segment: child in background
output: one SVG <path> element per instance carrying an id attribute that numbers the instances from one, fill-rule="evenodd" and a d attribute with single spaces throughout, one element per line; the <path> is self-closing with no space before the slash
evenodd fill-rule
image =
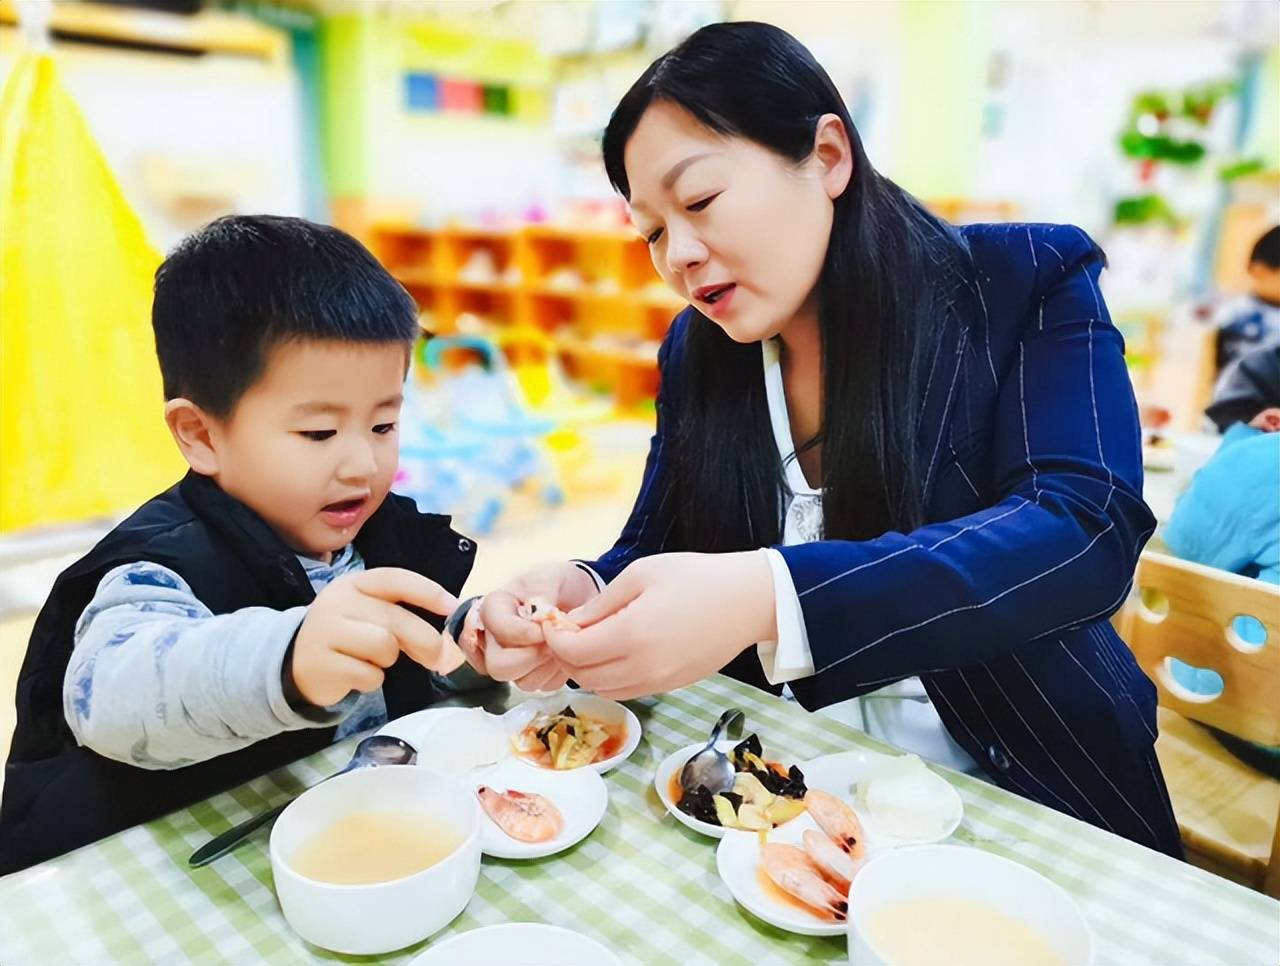
<path id="1" fill-rule="evenodd" d="M 461 652 L 404 604 L 447 615 L 474 561 L 474 547 L 440 516 L 420 514 L 410 500 L 388 493 L 398 461 L 397 424 L 411 349 L 419 333 L 414 302 L 361 245 L 341 231 L 296 219 L 261 216 L 221 218 L 178 245 L 157 271 L 152 320 L 166 398 L 165 419 L 190 469 L 183 481 L 146 503 L 59 578 L 37 620 L 18 682 L 18 716 L 0 807 L 0 874 L 14 871 L 190 803 L 430 703 L 450 690 L 444 675 L 462 664 Z"/>
<path id="2" fill-rule="evenodd" d="M 1270 431 L 1280 430 L 1280 339 L 1248 353 L 1227 369 L 1220 378 L 1206 414 L 1223 434 L 1237 423 L 1244 423 L 1256 429 Z"/>
<path id="3" fill-rule="evenodd" d="M 1224 305 L 1216 315 L 1217 341 L 1217 367 L 1220 374 L 1255 347 L 1280 339 L 1280 226 L 1275 226 L 1259 238 L 1251 252 L 1248 269 L 1251 292 Z"/>
<path id="4" fill-rule="evenodd" d="M 1225 373 L 1207 413 L 1225 433 L 1218 450 L 1194 477 L 1178 501 L 1163 536 L 1168 547 L 1181 558 L 1280 585 L 1280 344 L 1279 340 L 1248 353 Z M 1247 743 L 1211 728 L 1220 742 L 1246 763 L 1280 779 L 1280 750 Z M 1174 680 L 1194 693 L 1212 695 L 1222 687 L 1218 677 L 1175 659 L 1170 663 Z M 1265 629 L 1251 616 L 1236 619 L 1234 629 L 1245 642 L 1260 645 L 1266 642 Z"/>

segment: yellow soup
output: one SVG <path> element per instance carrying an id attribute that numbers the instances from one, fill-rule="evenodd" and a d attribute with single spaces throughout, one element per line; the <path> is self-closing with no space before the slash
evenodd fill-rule
<path id="1" fill-rule="evenodd" d="M 1063 966 L 1063 962 L 1040 933 L 1025 923 L 1001 913 L 989 905 L 967 899 L 940 897 L 924 897 L 888 903 L 868 916 L 867 936 L 894 966 L 929 966 L 941 962 L 954 966 Z"/>
<path id="2" fill-rule="evenodd" d="M 317 833 L 302 845 L 290 859 L 290 865 L 298 874 L 315 881 L 333 884 L 364 884 L 390 881 L 417 873 L 443 860 L 459 846 L 461 838 L 457 832 L 422 812 L 398 811 L 363 811 L 350 814 Z"/>

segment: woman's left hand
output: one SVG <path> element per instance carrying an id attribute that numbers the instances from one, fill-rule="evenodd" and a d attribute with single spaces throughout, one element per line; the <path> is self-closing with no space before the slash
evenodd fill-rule
<path id="1" fill-rule="evenodd" d="M 565 616 L 581 630 L 545 629 L 547 644 L 570 677 L 582 687 L 600 695 L 619 700 L 677 689 L 714 674 L 750 645 L 776 637 L 772 568 L 763 554 L 751 551 L 724 554 L 670 553 L 641 558 L 630 565 L 596 597 Z"/>

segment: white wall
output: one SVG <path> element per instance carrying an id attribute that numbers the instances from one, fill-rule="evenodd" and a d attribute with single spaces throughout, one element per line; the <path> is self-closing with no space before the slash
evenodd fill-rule
<path id="1" fill-rule="evenodd" d="M 79 106 L 121 187 L 157 247 L 166 249 L 198 224 L 224 211 L 216 210 L 222 203 L 237 211 L 300 214 L 303 208 L 302 167 L 297 81 L 290 67 L 244 58 L 218 55 L 192 58 L 109 50 L 71 44 L 57 44 L 53 51 L 61 81 Z M 17 53 L 12 30 L 0 54 L 0 85 L 7 77 Z"/>

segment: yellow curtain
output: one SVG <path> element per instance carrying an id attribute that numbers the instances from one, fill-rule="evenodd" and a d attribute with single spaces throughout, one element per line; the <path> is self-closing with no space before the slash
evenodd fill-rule
<path id="1" fill-rule="evenodd" d="M 27 53 L 15 64 L 0 99 L 0 531 L 77 520 L 127 510 L 176 480 L 183 466 L 162 420 L 163 397 L 149 321 L 153 274 L 160 260 L 122 194 L 76 105 L 61 85 L 49 55 Z"/>

